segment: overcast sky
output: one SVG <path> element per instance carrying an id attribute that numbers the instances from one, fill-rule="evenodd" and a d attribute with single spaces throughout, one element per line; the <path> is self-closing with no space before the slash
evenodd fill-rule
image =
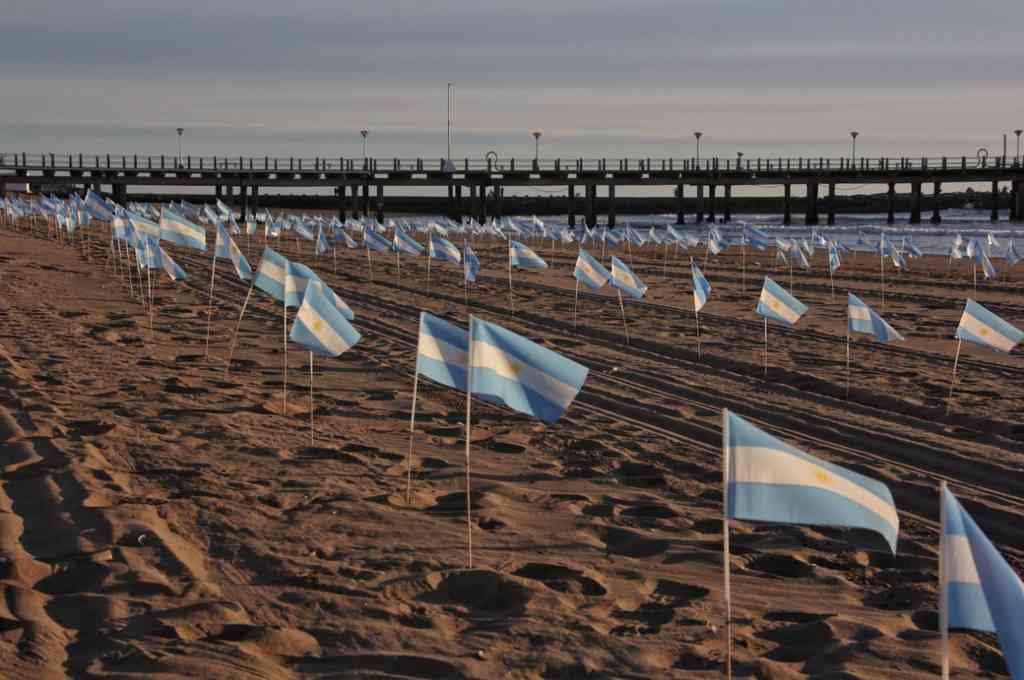
<path id="1" fill-rule="evenodd" d="M 513 3 L 478 0 L 174 0 L 13 0 L 13 9 L 0 9 L 0 150 L 60 152 L 174 153 L 176 125 L 186 127 L 186 151 L 196 154 L 361 155 L 360 128 L 370 128 L 370 155 L 439 157 L 445 154 L 445 86 L 455 81 L 455 157 L 480 155 L 493 148 L 503 155 L 533 156 L 532 129 L 543 130 L 542 156 L 691 156 L 693 130 L 703 130 L 702 154 L 839 155 L 848 149 L 850 130 L 859 130 L 858 151 L 865 154 L 972 154 L 980 145 L 1001 153 L 1002 134 L 1024 125 L 1024 0 L 987 0 L 981 3 L 946 0 L 669 0 L 519 0 Z"/>

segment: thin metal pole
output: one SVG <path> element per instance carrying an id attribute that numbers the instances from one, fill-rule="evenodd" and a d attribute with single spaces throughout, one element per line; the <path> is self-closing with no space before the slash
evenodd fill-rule
<path id="1" fill-rule="evenodd" d="M 410 423 L 410 430 L 408 451 L 407 458 L 407 483 L 406 502 L 409 503 L 411 499 L 411 478 L 412 458 L 415 428 L 416 407 L 418 391 L 418 379 L 419 371 L 414 372 L 414 382 Z"/>
<path id="2" fill-rule="evenodd" d="M 727 412 L 723 408 L 723 450 L 722 454 L 723 464 L 723 559 L 724 593 L 726 616 L 726 675 L 728 680 L 732 679 L 732 613 L 731 590 L 730 537 L 729 506 L 729 476 L 730 469 L 729 424 Z"/>
<path id="3" fill-rule="evenodd" d="M 314 388 L 313 384 L 314 374 L 314 355 L 311 350 L 309 354 L 310 364 L 310 442 L 312 447 L 314 444 Z"/>
<path id="4" fill-rule="evenodd" d="M 958 341 L 955 358 L 949 393 L 947 400 L 946 419 L 950 415 L 951 407 L 951 402 L 956 381 L 958 362 L 959 357 L 962 345 L 962 339 L 958 339 Z"/>
<path id="5" fill-rule="evenodd" d="M 509 293 L 510 311 L 514 312 L 514 303 L 512 281 L 512 272 L 511 249 L 511 245 L 509 242 L 508 259 L 508 273 Z"/>
<path id="6" fill-rule="evenodd" d="M 573 321 L 575 330 L 577 326 L 577 311 L 579 295 L 579 281 L 577 278 L 575 286 L 574 308 Z"/>
<path id="7" fill-rule="evenodd" d="M 768 328 L 767 317 L 764 317 L 764 376 L 767 380 L 768 368 Z"/>
<path id="8" fill-rule="evenodd" d="M 431 264 L 432 258 L 428 251 L 428 261 L 426 281 L 426 293 L 429 297 L 430 289 L 430 282 Z"/>
<path id="9" fill-rule="evenodd" d="M 942 680 L 949 680 L 950 668 L 949 645 L 948 598 L 948 567 L 946 563 L 948 544 L 946 533 L 947 516 L 946 512 L 945 495 L 947 488 L 947 481 L 940 481 L 940 534 L 939 567 L 939 615 L 942 640 L 942 657 L 941 674 Z"/>
<path id="10" fill-rule="evenodd" d="M 698 355 L 698 359 L 702 359 L 701 335 L 701 331 L 699 317 L 699 312 L 695 307 L 694 314 L 695 312 L 696 328 L 697 343 Z"/>
<path id="11" fill-rule="evenodd" d="M 630 344 L 630 338 L 626 318 L 622 296 L 621 290 L 619 290 L 618 294 L 620 305 L 627 343 Z"/>
<path id="12" fill-rule="evenodd" d="M 372 284 L 374 280 L 373 276 L 372 257 L 370 253 L 370 249 L 368 248 L 366 249 L 369 266 L 370 280 Z"/>
<path id="13" fill-rule="evenodd" d="M 472 530 L 471 507 L 471 476 L 470 461 L 471 439 L 471 411 L 473 384 L 472 378 L 473 372 L 473 348 L 472 317 L 469 319 L 469 343 L 466 400 L 465 454 L 466 472 L 466 502 L 468 567 L 472 569 Z"/>
<path id="14" fill-rule="evenodd" d="M 212 320 L 212 312 L 215 277 L 217 259 L 215 246 L 211 267 L 211 272 L 210 287 L 208 309 L 208 322 L 206 331 L 205 352 L 205 357 L 209 359 L 209 351 L 210 335 Z"/>
<path id="15" fill-rule="evenodd" d="M 232 360 L 242 319 L 253 290 L 255 286 L 255 275 L 254 277 L 254 281 L 249 290 L 241 308 L 240 315 L 237 322 L 235 330 L 233 334 L 228 357 L 225 368 L 225 373 L 229 373 Z"/>
<path id="16" fill-rule="evenodd" d="M 287 371 L 288 367 L 287 350 L 287 342 L 288 338 L 287 327 L 287 305 L 283 300 L 282 304 L 283 318 L 283 376 L 282 395 L 283 399 L 282 404 L 283 406 L 282 415 L 287 415 Z"/>
<path id="17" fill-rule="evenodd" d="M 847 331 L 846 338 L 846 400 L 849 401 L 850 385 L 851 359 L 851 337 L 848 329 Z"/>

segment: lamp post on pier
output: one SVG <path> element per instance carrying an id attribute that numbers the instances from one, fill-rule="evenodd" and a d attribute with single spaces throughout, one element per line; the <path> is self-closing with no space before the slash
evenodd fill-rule
<path id="1" fill-rule="evenodd" d="M 856 159 L 856 142 L 859 132 L 855 131 L 850 132 L 852 146 L 851 153 L 851 161 L 855 163 Z"/>
<path id="2" fill-rule="evenodd" d="M 542 131 L 534 131 L 531 133 L 535 140 L 535 157 L 534 162 L 535 168 L 539 169 L 539 140 L 542 135 Z"/>
<path id="3" fill-rule="evenodd" d="M 696 160 L 699 165 L 700 159 L 700 140 L 704 133 L 697 131 L 693 133 L 696 140 Z"/>
<path id="4" fill-rule="evenodd" d="M 181 167 L 182 163 L 181 161 L 182 157 L 182 136 L 184 131 L 184 127 L 177 127 L 176 130 L 178 137 L 178 167 Z"/>
<path id="5" fill-rule="evenodd" d="M 1021 150 L 1021 136 L 1024 130 L 1020 129 L 1016 129 L 1014 132 L 1016 136 L 1016 159 L 1018 163 L 1020 162 Z"/>

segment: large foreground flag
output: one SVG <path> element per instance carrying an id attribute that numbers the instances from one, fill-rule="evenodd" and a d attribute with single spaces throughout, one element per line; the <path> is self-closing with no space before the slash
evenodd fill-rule
<path id="1" fill-rule="evenodd" d="M 944 488 L 943 500 L 946 521 L 942 536 L 942 557 L 944 561 L 944 582 L 941 586 L 948 596 L 949 627 L 996 632 L 1011 676 L 1015 680 L 1024 680 L 1024 619 L 1020 616 L 1024 608 L 1024 584 L 1013 569 L 952 495 Z"/>
<path id="2" fill-rule="evenodd" d="M 289 261 L 283 256 L 268 247 L 265 247 L 254 283 L 254 286 L 267 293 L 277 300 L 283 302 L 285 298 L 285 286 L 289 271 Z"/>
<path id="3" fill-rule="evenodd" d="M 691 269 L 694 289 L 693 291 L 695 312 L 699 312 L 707 302 L 711 291 L 711 285 L 704 276 L 699 268 L 695 263 L 691 263 Z"/>
<path id="4" fill-rule="evenodd" d="M 593 290 L 598 290 L 604 286 L 608 281 L 610 276 L 609 272 L 596 260 L 584 250 L 580 249 L 573 274 L 575 278 Z"/>
<path id="5" fill-rule="evenodd" d="M 512 409 L 550 423 L 556 422 L 571 404 L 586 380 L 588 369 L 581 365 L 508 330 L 471 316 L 470 329 L 470 385 L 472 393 L 479 395 L 486 400 L 505 405 Z"/>
<path id="6" fill-rule="evenodd" d="M 848 329 L 850 333 L 872 334 L 877 342 L 887 342 L 893 340 L 901 341 L 905 339 L 873 310 L 854 294 L 848 292 Z"/>
<path id="7" fill-rule="evenodd" d="M 811 456 L 777 439 L 727 410 L 723 410 L 723 450 L 725 470 L 726 516 L 733 519 L 791 524 L 830 525 L 869 529 L 881 534 L 895 554 L 899 528 L 899 520 L 891 493 L 883 483 Z"/>
<path id="8" fill-rule="evenodd" d="M 442 384 L 464 392 L 466 388 L 466 381 L 468 357 L 468 332 L 425 311 L 421 315 L 420 321 L 416 371 L 420 374 Z"/>
<path id="9" fill-rule="evenodd" d="M 222 224 L 218 222 L 215 250 L 215 257 L 219 259 L 231 259 L 237 274 L 244 282 L 252 279 L 252 271 L 248 262 Z"/>
<path id="10" fill-rule="evenodd" d="M 536 268 L 543 269 L 548 267 L 547 263 L 531 249 L 527 246 L 517 241 L 509 241 L 509 256 L 512 266 L 520 268 Z"/>
<path id="11" fill-rule="evenodd" d="M 630 268 L 623 262 L 613 255 L 611 261 L 611 277 L 610 282 L 613 287 L 634 298 L 642 298 L 648 288 Z"/>
<path id="12" fill-rule="evenodd" d="M 356 344 L 361 337 L 323 292 L 323 285 L 318 281 L 312 281 L 308 285 L 289 336 L 291 340 L 306 347 L 311 352 L 318 355 L 336 357 Z"/>
<path id="13" fill-rule="evenodd" d="M 161 211 L 159 226 L 160 230 L 160 239 L 183 246 L 202 251 L 206 251 L 206 233 L 204 228 L 194 223 L 165 207 Z"/>
<path id="14" fill-rule="evenodd" d="M 1018 329 L 973 300 L 968 299 L 955 336 L 959 339 L 989 347 L 995 350 L 1008 353 L 1024 338 L 1024 332 Z"/>
<path id="15" fill-rule="evenodd" d="M 763 287 L 756 310 L 759 315 L 776 320 L 789 325 L 794 325 L 807 310 L 806 306 L 782 288 L 770 278 L 766 276 Z"/>

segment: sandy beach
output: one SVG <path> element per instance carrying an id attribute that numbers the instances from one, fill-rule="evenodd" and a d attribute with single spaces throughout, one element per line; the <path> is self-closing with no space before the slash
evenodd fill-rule
<path id="1" fill-rule="evenodd" d="M 949 417 L 945 416 L 956 343 L 953 334 L 968 296 L 1017 325 L 1024 324 L 1021 274 L 972 289 L 970 264 L 927 255 L 900 276 L 888 264 L 883 308 L 877 255 L 847 255 L 832 287 L 820 248 L 809 272 L 794 271 L 791 291 L 811 309 L 794 329 L 768 324 L 768 377 L 764 373 L 764 329 L 754 309 L 764 274 L 789 289 L 790 270 L 772 270 L 772 253 L 747 253 L 745 289 L 738 248 L 709 260 L 703 269 L 714 290 L 701 316 L 702 352 L 697 352 L 688 254 L 664 249 L 616 250 L 651 288 L 643 301 L 625 300 L 628 345 L 617 296 L 580 292 L 574 328 L 574 247 L 536 246 L 549 270 L 513 273 L 514 312 L 510 311 L 506 249 L 494 239 L 473 244 L 482 264 L 479 283 L 464 289 L 461 269 L 433 262 L 428 290 L 425 258 L 378 257 L 370 280 L 365 250 L 342 250 L 314 259 L 311 243 L 287 237 L 270 246 L 312 267 L 353 308 L 363 341 L 337 359 L 317 360 L 314 369 L 314 442 L 310 443 L 309 353 L 288 347 L 288 412 L 282 408 L 282 319 L 280 305 L 257 290 L 248 305 L 230 373 L 224 363 L 247 286 L 220 260 L 215 281 L 210 357 L 204 357 L 211 254 L 168 248 L 190 278 L 178 284 L 157 273 L 154 321 L 109 260 L 104 228 L 85 252 L 7 225 L 0 257 L 0 445 L 4 449 L 0 505 L 0 676 L 14 678 L 628 678 L 722 678 L 724 653 L 721 412 L 726 407 L 796 447 L 887 483 L 900 511 L 901 533 L 895 558 L 879 536 L 858 529 L 732 524 L 735 676 L 753 678 L 937 678 L 938 483 L 944 479 L 1019 573 L 1024 557 L 1024 365 L 1020 348 L 1008 356 L 964 345 Z M 473 569 L 466 569 L 464 394 L 420 380 L 409 499 L 406 468 L 418 317 L 422 309 L 464 326 L 469 312 L 493 321 L 591 367 L 589 380 L 564 418 L 551 426 L 494 406 L 474 403 L 472 436 Z M 849 400 L 846 396 L 846 291 L 859 295 L 907 338 L 886 347 L 859 336 L 852 345 Z M 954 678 L 1006 677 L 995 636 L 960 632 L 952 636 Z M 256 269 L 263 237 L 238 241 Z"/>

